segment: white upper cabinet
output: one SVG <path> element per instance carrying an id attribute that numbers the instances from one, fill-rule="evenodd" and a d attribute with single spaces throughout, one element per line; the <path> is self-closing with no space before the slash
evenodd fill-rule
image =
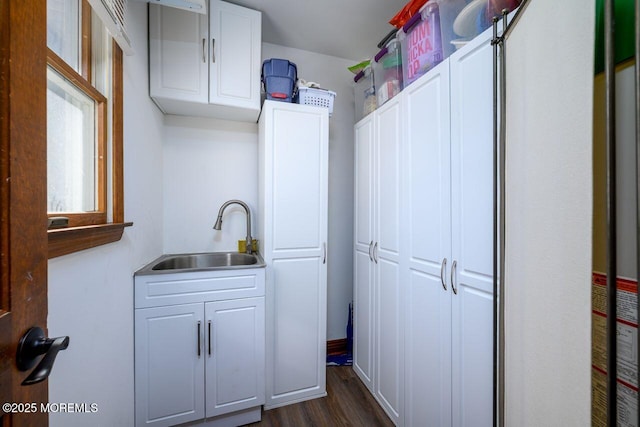
<path id="1" fill-rule="evenodd" d="M 149 9 L 150 89 L 150 96 L 155 97 L 194 102 L 204 104 L 208 104 L 208 95 L 209 69 L 206 57 L 206 51 L 208 36 L 208 16 L 183 10 L 155 5 L 151 5 Z"/>
<path id="2" fill-rule="evenodd" d="M 261 30 L 261 13 L 221 1 L 212 1 L 210 12 L 210 31 L 212 56 L 211 61 L 209 93 L 209 103 L 233 106 L 244 108 L 254 109 L 260 105 Z"/>
<path id="3" fill-rule="evenodd" d="M 150 95 L 165 114 L 214 117 L 231 120 L 256 122 L 260 109 L 261 33 L 261 12 L 218 0 L 210 0 L 207 15 L 152 4 L 149 8 L 149 43 Z"/>

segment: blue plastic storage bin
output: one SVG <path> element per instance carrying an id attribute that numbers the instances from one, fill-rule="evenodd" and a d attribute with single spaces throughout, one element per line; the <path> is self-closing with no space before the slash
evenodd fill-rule
<path id="1" fill-rule="evenodd" d="M 294 94 L 294 90 L 297 79 L 297 65 L 285 59 L 272 58 L 264 61 L 262 67 L 262 74 L 261 78 L 266 92 L 266 99 L 271 100 L 276 100 L 286 102 L 292 102 Z"/>

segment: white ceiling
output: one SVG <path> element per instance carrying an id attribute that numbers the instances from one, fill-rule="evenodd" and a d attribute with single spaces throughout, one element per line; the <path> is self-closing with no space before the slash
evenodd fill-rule
<path id="1" fill-rule="evenodd" d="M 262 34 L 264 42 L 276 44 L 358 61 L 373 56 L 378 50 L 377 45 L 393 28 L 388 22 L 409 0 L 320 0 L 316 1 L 304 0 L 231 0 L 229 2 L 262 11 Z"/>

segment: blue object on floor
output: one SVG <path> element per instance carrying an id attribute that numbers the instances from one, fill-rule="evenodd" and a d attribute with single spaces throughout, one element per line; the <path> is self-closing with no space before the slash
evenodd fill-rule
<path id="1" fill-rule="evenodd" d="M 352 366 L 352 354 L 335 354 L 333 355 L 327 355 L 327 366 Z"/>
<path id="2" fill-rule="evenodd" d="M 352 321 L 353 307 L 351 302 L 348 308 L 348 318 L 346 330 L 346 353 L 338 354 L 327 354 L 327 366 L 351 366 L 352 364 L 353 331 L 353 325 Z"/>

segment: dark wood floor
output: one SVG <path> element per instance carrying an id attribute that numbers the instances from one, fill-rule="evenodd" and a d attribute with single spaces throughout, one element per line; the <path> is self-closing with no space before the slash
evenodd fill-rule
<path id="1" fill-rule="evenodd" d="M 348 426 L 386 426 L 393 427 L 393 424 L 363 384 L 356 376 L 351 366 L 327 366 L 327 397 L 317 399 L 273 409 L 262 413 L 262 422 L 249 424 L 250 427 L 266 426 L 271 427 L 306 427 L 325 426 L 329 427 Z"/>

